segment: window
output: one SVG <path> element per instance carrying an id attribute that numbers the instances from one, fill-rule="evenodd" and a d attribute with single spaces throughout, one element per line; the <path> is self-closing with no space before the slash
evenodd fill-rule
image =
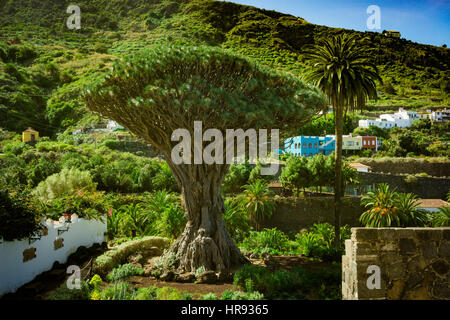
<path id="1" fill-rule="evenodd" d="M 318 148 L 318 147 L 317 143 L 314 143 L 314 148 Z"/>
<path id="2" fill-rule="evenodd" d="M 373 139 L 372 141 L 372 145 L 375 145 L 375 141 Z"/>
<path id="3" fill-rule="evenodd" d="M 303 148 L 307 148 L 307 143 L 303 143 Z"/>
<path id="4" fill-rule="evenodd" d="M 367 141 L 365 139 L 363 143 L 365 145 L 367 145 Z"/>
<path id="5" fill-rule="evenodd" d="M 312 148 L 312 143 L 309 143 L 309 148 Z"/>

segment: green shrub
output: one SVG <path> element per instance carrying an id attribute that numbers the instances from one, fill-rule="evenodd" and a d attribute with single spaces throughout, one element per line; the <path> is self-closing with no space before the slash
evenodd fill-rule
<path id="1" fill-rule="evenodd" d="M 193 300 L 193 296 L 192 295 L 188 293 L 184 293 L 181 298 L 181 300 Z"/>
<path id="2" fill-rule="evenodd" d="M 10 153 L 15 155 L 19 155 L 23 153 L 24 151 L 32 149 L 33 148 L 29 145 L 25 143 L 21 142 L 14 142 L 5 145 L 2 150 L 5 153 Z"/>
<path id="3" fill-rule="evenodd" d="M 92 180 L 89 172 L 85 171 L 80 171 L 76 169 L 64 169 L 60 172 L 52 175 L 42 182 L 34 189 L 33 194 L 37 196 L 42 201 L 48 201 L 62 196 L 65 194 L 73 193 L 78 190 L 91 191 L 95 191 L 97 185 Z"/>
<path id="4" fill-rule="evenodd" d="M 439 207 L 439 212 L 431 214 L 433 215 L 433 216 L 431 220 L 431 223 L 433 227 L 450 227 L 450 207 Z"/>
<path id="5" fill-rule="evenodd" d="M 262 300 L 264 299 L 264 295 L 256 291 L 250 292 L 235 291 L 231 290 L 227 290 L 222 293 L 221 300 Z"/>
<path id="6" fill-rule="evenodd" d="M 132 299 L 134 295 L 134 291 L 130 284 L 126 282 L 118 282 L 113 285 L 106 288 L 100 292 L 101 299 L 104 300 L 130 300 Z"/>
<path id="7" fill-rule="evenodd" d="M 240 193 L 243 189 L 242 187 L 248 183 L 249 176 L 252 169 L 251 165 L 247 164 L 231 164 L 227 174 L 222 185 L 223 192 L 228 193 Z"/>
<path id="8" fill-rule="evenodd" d="M 240 246 L 246 250 L 249 251 L 260 253 L 268 252 L 272 254 L 281 254 L 286 251 L 290 250 L 290 245 L 289 238 L 281 231 L 275 228 L 271 229 L 265 229 L 259 232 L 253 230 L 248 237 L 244 239 Z"/>
<path id="9" fill-rule="evenodd" d="M 125 263 L 127 259 L 131 254 L 135 254 L 140 251 L 144 251 L 149 249 L 152 247 L 157 247 L 161 249 L 166 249 L 169 245 L 169 239 L 160 237 L 143 237 L 145 238 L 129 241 L 121 244 L 109 250 L 95 259 L 93 268 L 94 272 L 104 277 L 115 267 Z"/>
<path id="10" fill-rule="evenodd" d="M 44 300 L 89 300 L 90 296 L 90 291 L 88 283 L 85 281 L 80 281 L 80 289 L 75 288 L 71 289 L 67 288 L 67 284 L 64 283 L 53 292 L 46 296 Z"/>
<path id="11" fill-rule="evenodd" d="M 216 294 L 212 293 L 208 293 L 202 296 L 202 300 L 218 300 L 218 298 Z"/>
<path id="12" fill-rule="evenodd" d="M 39 216 L 35 210 L 32 210 L 30 201 L 28 201 L 27 193 L 21 192 L 14 192 L 10 194 L 7 190 L 0 190 L 0 236 L 6 241 L 18 240 L 29 237 L 38 232 L 41 228 Z"/>
<path id="13" fill-rule="evenodd" d="M 183 296 L 180 291 L 174 288 L 170 287 L 164 287 L 157 290 L 157 299 L 160 300 L 182 300 Z"/>
<path id="14" fill-rule="evenodd" d="M 166 162 L 162 162 L 159 172 L 153 177 L 152 182 L 152 183 L 154 190 L 166 190 L 169 192 L 179 192 L 179 187 L 172 173 L 172 172 Z"/>
<path id="15" fill-rule="evenodd" d="M 124 280 L 127 279 L 132 276 L 137 275 L 142 275 L 144 272 L 144 270 L 131 264 L 125 264 L 113 269 L 111 273 L 107 276 L 108 281 L 113 282 L 120 280 Z"/>
<path id="16" fill-rule="evenodd" d="M 76 150 L 75 146 L 68 144 L 59 142 L 41 141 L 36 144 L 36 150 L 40 152 L 48 152 L 52 151 L 57 152 L 76 152 Z"/>
<path id="17" fill-rule="evenodd" d="M 138 288 L 136 291 L 134 298 L 134 300 L 156 300 L 157 298 L 158 287 L 154 286 L 152 287 L 142 288 Z"/>
<path id="18" fill-rule="evenodd" d="M 273 192 L 269 188 L 266 182 L 262 180 L 258 180 L 251 184 L 243 186 L 244 187 L 244 191 L 239 197 L 243 207 L 246 211 L 249 219 L 255 223 L 257 230 L 259 229 L 260 222 L 266 218 L 270 218 L 274 212 L 276 208 L 276 203 L 270 198 L 273 196 Z"/>
<path id="19" fill-rule="evenodd" d="M 179 264 L 179 258 L 177 254 L 169 250 L 164 250 L 163 254 L 154 261 L 154 267 L 160 270 L 176 270 Z"/>
<path id="20" fill-rule="evenodd" d="M 285 294 L 292 293 L 299 290 L 304 294 L 311 294 L 319 299 L 341 299 L 341 269 L 339 264 L 333 264 L 333 267 L 321 268 L 307 270 L 302 267 L 298 267 L 290 271 L 282 270 L 271 271 L 263 267 L 258 266 L 246 265 L 234 274 L 234 285 L 246 290 L 249 280 L 251 280 L 252 286 L 252 290 L 256 290 L 252 298 L 259 299 L 263 298 L 259 292 L 270 298 L 275 298 L 284 296 Z M 227 293 L 226 298 L 231 296 Z"/>
<path id="21" fill-rule="evenodd" d="M 234 199 L 226 199 L 224 203 L 225 209 L 222 218 L 224 221 L 228 232 L 232 238 L 236 242 L 241 242 L 248 234 L 250 230 L 250 225 L 245 212 L 240 203 Z"/>

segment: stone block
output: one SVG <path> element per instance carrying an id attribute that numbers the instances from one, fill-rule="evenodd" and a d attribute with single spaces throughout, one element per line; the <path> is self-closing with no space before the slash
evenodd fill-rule
<path id="1" fill-rule="evenodd" d="M 23 251 L 23 262 L 26 262 L 31 260 L 35 258 L 36 258 L 36 248 L 32 248 L 34 247 L 27 249 Z"/>
<path id="2" fill-rule="evenodd" d="M 398 228 L 379 228 L 378 231 L 380 240 L 385 241 L 393 241 L 397 239 L 398 239 L 398 231 L 397 233 Z"/>
<path id="3" fill-rule="evenodd" d="M 378 230 L 377 228 L 352 228 L 352 234 L 351 239 L 358 242 L 375 242 L 379 239 Z"/>
<path id="4" fill-rule="evenodd" d="M 397 280 L 401 279 L 405 276 L 406 272 L 406 267 L 405 263 L 401 262 L 397 263 L 395 263 L 388 266 L 386 272 L 388 276 L 389 279 L 393 280 Z"/>
<path id="5" fill-rule="evenodd" d="M 450 258 L 450 242 L 442 242 L 439 247 L 439 256 L 443 258 Z"/>
<path id="6" fill-rule="evenodd" d="M 398 253 L 394 252 L 382 252 L 380 256 L 380 259 L 383 265 L 389 265 L 402 262 L 402 258 Z"/>
<path id="7" fill-rule="evenodd" d="M 392 281 L 391 285 L 389 287 L 386 291 L 386 295 L 387 299 L 392 300 L 398 300 L 402 299 L 404 295 L 405 285 L 405 281 L 401 279 L 400 280 Z"/>
<path id="8" fill-rule="evenodd" d="M 352 254 L 352 240 L 350 239 L 346 239 L 345 242 L 345 254 L 349 257 L 351 258 Z"/>
<path id="9" fill-rule="evenodd" d="M 436 245 L 434 242 L 428 241 L 426 242 L 421 242 L 419 245 L 420 251 L 422 256 L 426 259 L 433 259 L 437 257 L 437 250 Z"/>
<path id="10" fill-rule="evenodd" d="M 55 240 L 54 243 L 54 250 L 57 250 L 63 247 L 64 247 L 64 240 L 63 238 L 59 238 Z"/>
<path id="11" fill-rule="evenodd" d="M 375 247 L 370 244 L 371 243 L 363 242 L 358 242 L 354 244 L 355 248 L 355 252 L 356 256 L 366 255 L 370 255 L 376 253 Z"/>
<path id="12" fill-rule="evenodd" d="M 399 240 L 399 244 L 400 254 L 405 255 L 413 254 L 415 253 L 417 248 L 414 240 L 410 238 L 400 238 Z"/>
<path id="13" fill-rule="evenodd" d="M 442 238 L 445 240 L 450 241 L 450 228 L 444 228 L 442 232 Z"/>
<path id="14" fill-rule="evenodd" d="M 444 260 L 438 260 L 434 262 L 431 265 L 434 271 L 441 276 L 445 276 L 449 271 L 449 269 L 450 265 Z"/>

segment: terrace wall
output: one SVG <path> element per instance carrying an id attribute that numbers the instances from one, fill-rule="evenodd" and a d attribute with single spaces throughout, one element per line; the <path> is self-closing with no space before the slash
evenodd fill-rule
<path id="1" fill-rule="evenodd" d="M 104 242 L 104 234 L 107 230 L 105 221 L 80 219 L 73 215 L 69 227 L 68 231 L 58 234 L 58 229 L 65 229 L 64 224 L 62 222 L 48 220 L 44 223 L 47 229 L 41 239 L 30 243 L 29 239 L 13 241 L 5 241 L 0 243 L 0 296 L 10 292 L 14 292 L 23 285 L 31 281 L 38 275 L 43 272 L 50 270 L 56 261 L 62 264 L 66 262 L 68 257 L 73 253 L 81 246 L 89 247 L 96 243 L 100 243 Z"/>
<path id="2" fill-rule="evenodd" d="M 346 240 L 345 247 L 346 252 L 342 259 L 342 292 L 344 300 L 378 299 L 401 300 L 413 300 L 450 299 L 450 228 L 352 228 L 351 239 Z M 379 275 L 379 285 L 377 287 L 375 277 Z M 373 270 L 379 267 L 379 272 Z"/>
<path id="3" fill-rule="evenodd" d="M 262 222 L 262 227 L 267 228 L 271 228 L 276 227 L 286 233 L 292 231 L 297 232 L 303 228 L 310 227 L 313 223 L 322 222 L 334 223 L 334 197 L 308 197 L 304 198 L 294 197 L 275 197 L 277 207 L 275 212 L 271 218 Z M 341 221 L 342 225 L 346 224 L 352 227 L 360 226 L 358 221 L 360 216 L 365 210 L 360 204 L 360 198 L 347 197 L 343 199 L 343 205 Z"/>
<path id="4" fill-rule="evenodd" d="M 406 175 L 397 175 L 378 173 L 372 173 L 358 172 L 358 177 L 362 180 L 361 185 L 377 185 L 381 183 L 386 183 L 392 188 L 396 187 L 398 192 L 408 193 L 413 192 L 421 198 L 430 199 L 445 199 L 447 193 L 450 188 L 450 179 L 446 178 L 422 177 L 417 177 L 417 183 L 409 183 L 405 182 Z"/>

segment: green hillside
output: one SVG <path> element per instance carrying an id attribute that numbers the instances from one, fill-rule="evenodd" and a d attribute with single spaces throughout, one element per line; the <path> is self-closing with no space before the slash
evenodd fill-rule
<path id="1" fill-rule="evenodd" d="M 47 135 L 104 121 L 86 111 L 79 97 L 81 91 L 90 80 L 107 69 L 114 59 L 137 50 L 162 42 L 174 42 L 190 44 L 205 44 L 227 48 L 252 57 L 269 66 L 301 75 L 308 66 L 302 57 L 302 49 L 307 45 L 317 42 L 320 38 L 343 32 L 358 33 L 379 67 L 384 83 L 380 88 L 380 99 L 369 103 L 369 109 L 387 109 L 402 106 L 417 109 L 449 106 L 450 77 L 449 64 L 449 49 L 414 43 L 403 39 L 388 38 L 378 33 L 370 32 L 366 33 L 315 25 L 302 18 L 280 13 L 232 3 L 207 0 L 124 0 L 81 0 L 76 2 L 81 9 L 81 30 L 70 30 L 65 26 L 69 14 L 65 11 L 72 2 L 64 0 L 0 0 L 0 112 L 0 127 L 19 132 L 30 125 Z"/>

